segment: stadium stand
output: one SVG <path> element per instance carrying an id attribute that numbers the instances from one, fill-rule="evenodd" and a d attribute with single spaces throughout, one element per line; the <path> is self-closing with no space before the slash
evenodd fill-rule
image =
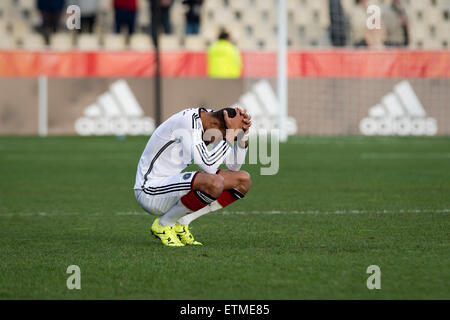
<path id="1" fill-rule="evenodd" d="M 197 51 L 201 51 L 206 50 L 206 43 L 202 37 L 195 36 L 193 35 L 188 35 L 190 36 L 186 36 L 184 40 L 184 47 L 186 50 Z"/>
<path id="2" fill-rule="evenodd" d="M 126 41 L 126 37 L 122 34 L 106 34 L 103 39 L 103 47 L 105 50 L 116 51 L 125 50 L 127 47 Z"/>
<path id="3" fill-rule="evenodd" d="M 100 39 L 98 35 L 85 34 L 81 34 L 78 38 L 77 47 L 78 49 L 83 50 L 98 50 L 101 48 Z"/>
<path id="4" fill-rule="evenodd" d="M 161 35 L 160 40 L 160 46 L 162 50 L 172 51 L 173 50 L 178 50 L 182 48 L 181 46 L 180 39 L 180 38 L 175 35 Z"/>
<path id="5" fill-rule="evenodd" d="M 228 29 L 233 39 L 242 49 L 253 50 L 274 50 L 276 42 L 276 0 L 205 0 L 202 9 L 200 35 L 185 37 L 185 7 L 180 0 L 175 0 L 170 12 L 173 34 L 164 36 L 164 47 L 168 50 L 180 49 L 203 50 L 214 41 L 220 29 L 224 27 Z M 38 34 L 41 21 L 40 15 L 36 7 L 36 0 L 1 0 L 0 5 L 0 32 L 2 36 L 0 43 L 1 48 L 16 48 L 70 50 L 76 42 L 77 48 L 90 50 L 101 48 L 108 50 L 121 50 L 130 48 L 140 50 L 149 50 L 154 46 L 143 38 L 148 36 L 151 22 L 148 0 L 139 0 L 139 10 L 136 28 L 138 35 L 126 41 L 120 35 L 116 37 L 112 35 L 114 12 L 112 8 L 112 0 L 101 0 L 94 35 L 90 36 L 76 34 L 74 39 L 61 33 L 53 36 L 49 45 L 43 44 Z M 450 0 L 403 0 L 409 20 L 409 48 L 437 49 L 448 48 L 450 44 Z M 294 49 L 331 46 L 328 29 L 330 24 L 328 0 L 287 0 L 289 48 Z M 340 0 L 347 16 L 355 6 L 355 0 Z M 392 0 L 371 0 L 369 4 L 376 4 L 385 9 Z M 62 18 L 61 25 L 65 24 Z"/>
<path id="6" fill-rule="evenodd" d="M 71 34 L 67 33 L 57 33 L 53 35 L 52 36 L 50 40 L 50 45 L 51 49 L 58 51 L 62 51 L 69 50 L 73 49 L 73 37 Z"/>
<path id="7" fill-rule="evenodd" d="M 143 33 L 135 33 L 130 37 L 130 41 L 129 46 L 131 50 L 142 51 L 152 50 L 153 48 L 153 43 L 148 35 Z"/>
<path id="8" fill-rule="evenodd" d="M 41 50 L 45 49 L 45 41 L 43 37 L 40 34 L 36 33 L 30 33 L 25 38 L 25 36 L 20 40 L 22 45 L 22 48 L 28 50 Z"/>

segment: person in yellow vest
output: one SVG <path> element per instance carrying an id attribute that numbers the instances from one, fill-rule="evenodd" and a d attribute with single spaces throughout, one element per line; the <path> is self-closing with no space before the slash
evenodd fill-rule
<path id="1" fill-rule="evenodd" d="M 240 52 L 235 45 L 231 42 L 230 35 L 224 30 L 222 30 L 219 35 L 218 40 L 208 48 L 208 75 L 213 78 L 238 78 L 241 76 L 242 66 L 242 60 Z"/>

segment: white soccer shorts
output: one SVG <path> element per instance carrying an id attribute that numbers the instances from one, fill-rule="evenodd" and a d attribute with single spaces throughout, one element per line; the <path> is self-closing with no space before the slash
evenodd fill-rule
<path id="1" fill-rule="evenodd" d="M 174 176 L 159 178 L 153 178 L 149 180 L 149 186 L 142 190 L 135 190 L 135 196 L 139 204 L 146 212 L 157 215 L 163 215 L 173 207 L 181 197 L 187 194 L 191 189 L 193 180 L 197 172 L 184 172 Z"/>

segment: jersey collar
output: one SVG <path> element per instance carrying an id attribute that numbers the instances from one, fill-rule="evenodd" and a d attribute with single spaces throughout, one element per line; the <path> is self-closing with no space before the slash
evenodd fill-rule
<path id="1" fill-rule="evenodd" d="M 198 109 L 198 114 L 200 117 L 200 121 L 202 128 L 202 138 L 203 136 L 204 131 L 203 124 L 201 118 L 201 113 L 202 111 L 207 112 L 209 111 L 205 108 L 201 107 L 199 108 Z"/>

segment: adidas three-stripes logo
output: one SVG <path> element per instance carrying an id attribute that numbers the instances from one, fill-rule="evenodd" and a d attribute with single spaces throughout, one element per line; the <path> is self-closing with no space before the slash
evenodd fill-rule
<path id="1" fill-rule="evenodd" d="M 87 107 L 84 111 L 84 116 L 77 119 L 75 123 L 75 130 L 78 134 L 83 136 L 96 135 L 150 135 L 155 129 L 155 123 L 153 119 L 149 117 L 145 117 L 142 109 L 126 81 L 122 80 L 118 80 L 111 85 L 108 91 L 100 95 L 95 103 Z"/>
<path id="2" fill-rule="evenodd" d="M 388 135 L 411 136 L 433 136 L 437 134 L 438 129 L 437 122 L 434 118 L 428 117 L 420 101 L 409 82 L 405 80 L 401 82 L 394 87 L 394 91 L 383 97 L 381 103 L 373 107 L 369 111 L 369 117 L 364 118 L 360 123 L 360 130 L 363 135 L 371 136 L 380 135 L 384 136 Z"/>

